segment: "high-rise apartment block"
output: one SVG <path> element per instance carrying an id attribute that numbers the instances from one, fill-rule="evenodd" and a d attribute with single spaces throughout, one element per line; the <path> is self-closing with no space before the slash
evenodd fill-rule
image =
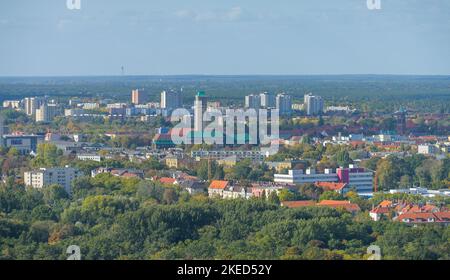
<path id="1" fill-rule="evenodd" d="M 132 89 L 131 99 L 131 103 L 135 105 L 145 104 L 149 102 L 150 101 L 150 97 L 148 92 L 144 89 L 134 89 L 133 91 Z"/>
<path id="2" fill-rule="evenodd" d="M 318 115 L 322 113 L 323 113 L 324 103 L 323 99 L 319 96 L 315 96 L 310 93 L 304 96 L 304 110 L 306 111 L 307 115 Z"/>
<path id="3" fill-rule="evenodd" d="M 35 112 L 35 118 L 36 122 L 50 122 L 58 115 L 59 111 L 58 105 L 56 104 L 51 104 L 43 103 Z"/>
<path id="4" fill-rule="evenodd" d="M 182 106 L 182 95 L 180 92 L 174 91 L 165 91 L 161 92 L 161 98 L 160 107 L 161 109 L 172 110 L 183 107 Z"/>
<path id="5" fill-rule="evenodd" d="M 270 94 L 266 92 L 260 94 L 260 103 L 262 108 L 275 108 L 276 106 L 276 99 L 275 95 Z"/>
<path id="6" fill-rule="evenodd" d="M 280 115 L 290 115 L 292 112 L 292 100 L 291 96 L 284 93 L 281 93 L 276 96 L 276 109 L 278 109 Z"/>
<path id="7" fill-rule="evenodd" d="M 245 96 L 245 108 L 249 108 L 257 110 L 260 108 L 261 104 L 261 102 L 260 95 L 252 94 L 250 95 Z"/>

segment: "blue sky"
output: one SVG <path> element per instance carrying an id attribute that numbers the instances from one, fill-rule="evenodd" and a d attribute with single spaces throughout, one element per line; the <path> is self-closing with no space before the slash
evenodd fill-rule
<path id="1" fill-rule="evenodd" d="M 219 74 L 450 74 L 450 0 L 381 0 L 382 10 L 368 10 L 365 0 L 228 0 L 81 0 L 81 10 L 68 10 L 65 0 L 0 0 L 0 76 L 93 75 L 118 75 L 123 64 L 127 75 Z"/>

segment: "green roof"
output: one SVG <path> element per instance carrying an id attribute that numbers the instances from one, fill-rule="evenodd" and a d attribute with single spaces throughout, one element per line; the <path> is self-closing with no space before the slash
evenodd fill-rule
<path id="1" fill-rule="evenodd" d="M 204 91 L 198 91 L 197 94 L 197 96 L 202 97 L 204 97 L 206 95 Z"/>

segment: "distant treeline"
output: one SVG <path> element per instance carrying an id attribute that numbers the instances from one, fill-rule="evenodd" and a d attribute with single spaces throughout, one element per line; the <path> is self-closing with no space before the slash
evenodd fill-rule
<path id="1" fill-rule="evenodd" d="M 27 96 L 42 96 L 46 95 L 63 100 L 74 96 L 83 97 L 111 98 L 121 101 L 128 101 L 132 88 L 144 88 L 149 91 L 154 101 L 159 101 L 161 90 L 183 90 L 185 104 L 193 101 L 195 93 L 199 90 L 205 91 L 211 100 L 221 101 L 224 105 L 235 104 L 242 104 L 244 95 L 266 91 L 270 93 L 286 92 L 294 97 L 294 102 L 303 102 L 303 94 L 310 92 L 323 96 L 327 105 L 349 105 L 364 111 L 378 111 L 391 112 L 403 107 L 420 112 L 450 113 L 450 76 L 400 76 L 378 75 L 339 75 L 337 76 L 142 76 L 88 77 L 22 77 L 0 78 L 0 101 L 11 99 L 18 99 Z"/>

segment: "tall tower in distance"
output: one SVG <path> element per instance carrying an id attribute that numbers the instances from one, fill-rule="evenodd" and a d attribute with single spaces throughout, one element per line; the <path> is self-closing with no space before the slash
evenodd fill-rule
<path id="1" fill-rule="evenodd" d="M 201 132 L 203 129 L 204 124 L 203 119 L 203 114 L 206 112 L 207 108 L 207 99 L 206 95 L 204 91 L 199 91 L 196 96 L 195 98 L 194 105 L 194 131 L 197 132 Z"/>

